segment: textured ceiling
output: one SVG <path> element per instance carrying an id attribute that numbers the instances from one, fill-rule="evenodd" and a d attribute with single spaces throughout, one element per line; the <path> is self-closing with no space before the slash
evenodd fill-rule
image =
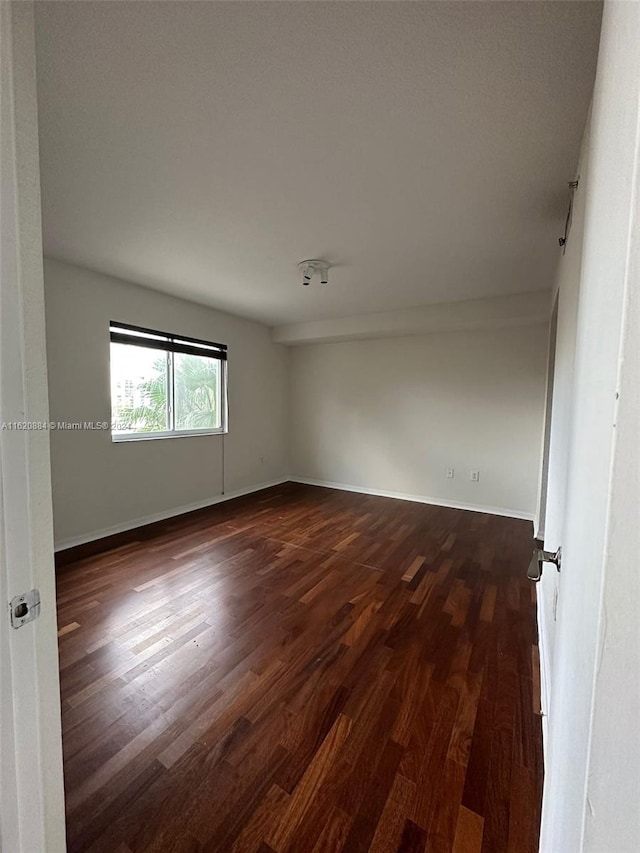
<path id="1" fill-rule="evenodd" d="M 37 54 L 44 239 L 46 254 L 273 324 L 323 318 L 549 288 L 567 202 L 567 182 L 573 177 L 594 74 L 601 8 L 596 2 L 534 2 L 91 2 L 37 3 Z M 321 256 L 335 264 L 328 287 L 301 288 L 295 264 L 301 259 Z"/>

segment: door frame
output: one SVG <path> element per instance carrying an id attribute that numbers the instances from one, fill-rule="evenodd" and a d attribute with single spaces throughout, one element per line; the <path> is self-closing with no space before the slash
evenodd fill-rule
<path id="1" fill-rule="evenodd" d="M 3 601 L 0 647 L 0 848 L 13 853 L 62 853 L 66 849 L 63 782 L 49 440 L 42 245 L 33 2 L 0 2 L 1 112 L 0 169 L 1 218 L 0 223 L 0 592 Z M 17 628 L 12 627 L 9 603 L 13 597 L 38 588 L 41 601 L 40 617 Z"/>
<path id="2" fill-rule="evenodd" d="M 559 292 L 555 291 L 553 298 L 549 329 L 548 344 L 546 389 L 545 398 L 545 415 L 542 446 L 538 504 L 535 523 L 534 538 L 544 541 L 547 506 L 547 499 L 549 475 L 551 432 L 553 413 L 553 400 L 559 304 Z"/>

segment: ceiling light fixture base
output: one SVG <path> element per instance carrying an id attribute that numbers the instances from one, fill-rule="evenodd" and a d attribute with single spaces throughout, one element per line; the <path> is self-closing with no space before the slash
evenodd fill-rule
<path id="1" fill-rule="evenodd" d="M 326 260 L 320 259 L 310 259 L 299 262 L 298 268 L 302 276 L 302 285 L 307 286 L 310 284 L 313 277 L 316 273 L 320 275 L 320 280 L 321 284 L 328 284 L 328 274 L 330 265 Z"/>

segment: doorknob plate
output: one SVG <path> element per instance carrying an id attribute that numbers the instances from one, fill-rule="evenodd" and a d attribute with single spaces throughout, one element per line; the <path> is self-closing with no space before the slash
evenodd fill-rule
<path id="1" fill-rule="evenodd" d="M 41 603 L 40 594 L 38 589 L 34 589 L 28 592 L 14 597 L 10 602 L 10 611 L 12 627 L 17 629 L 28 623 L 33 621 L 40 615 L 41 607 Z"/>

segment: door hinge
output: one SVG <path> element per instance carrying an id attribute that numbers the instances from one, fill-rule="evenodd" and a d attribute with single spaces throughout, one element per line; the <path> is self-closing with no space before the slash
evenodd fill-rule
<path id="1" fill-rule="evenodd" d="M 35 620 L 40 615 L 41 607 L 41 603 L 40 594 L 38 589 L 34 589 L 29 592 L 14 597 L 10 602 L 11 623 L 13 628 L 19 628 L 26 624 Z"/>

